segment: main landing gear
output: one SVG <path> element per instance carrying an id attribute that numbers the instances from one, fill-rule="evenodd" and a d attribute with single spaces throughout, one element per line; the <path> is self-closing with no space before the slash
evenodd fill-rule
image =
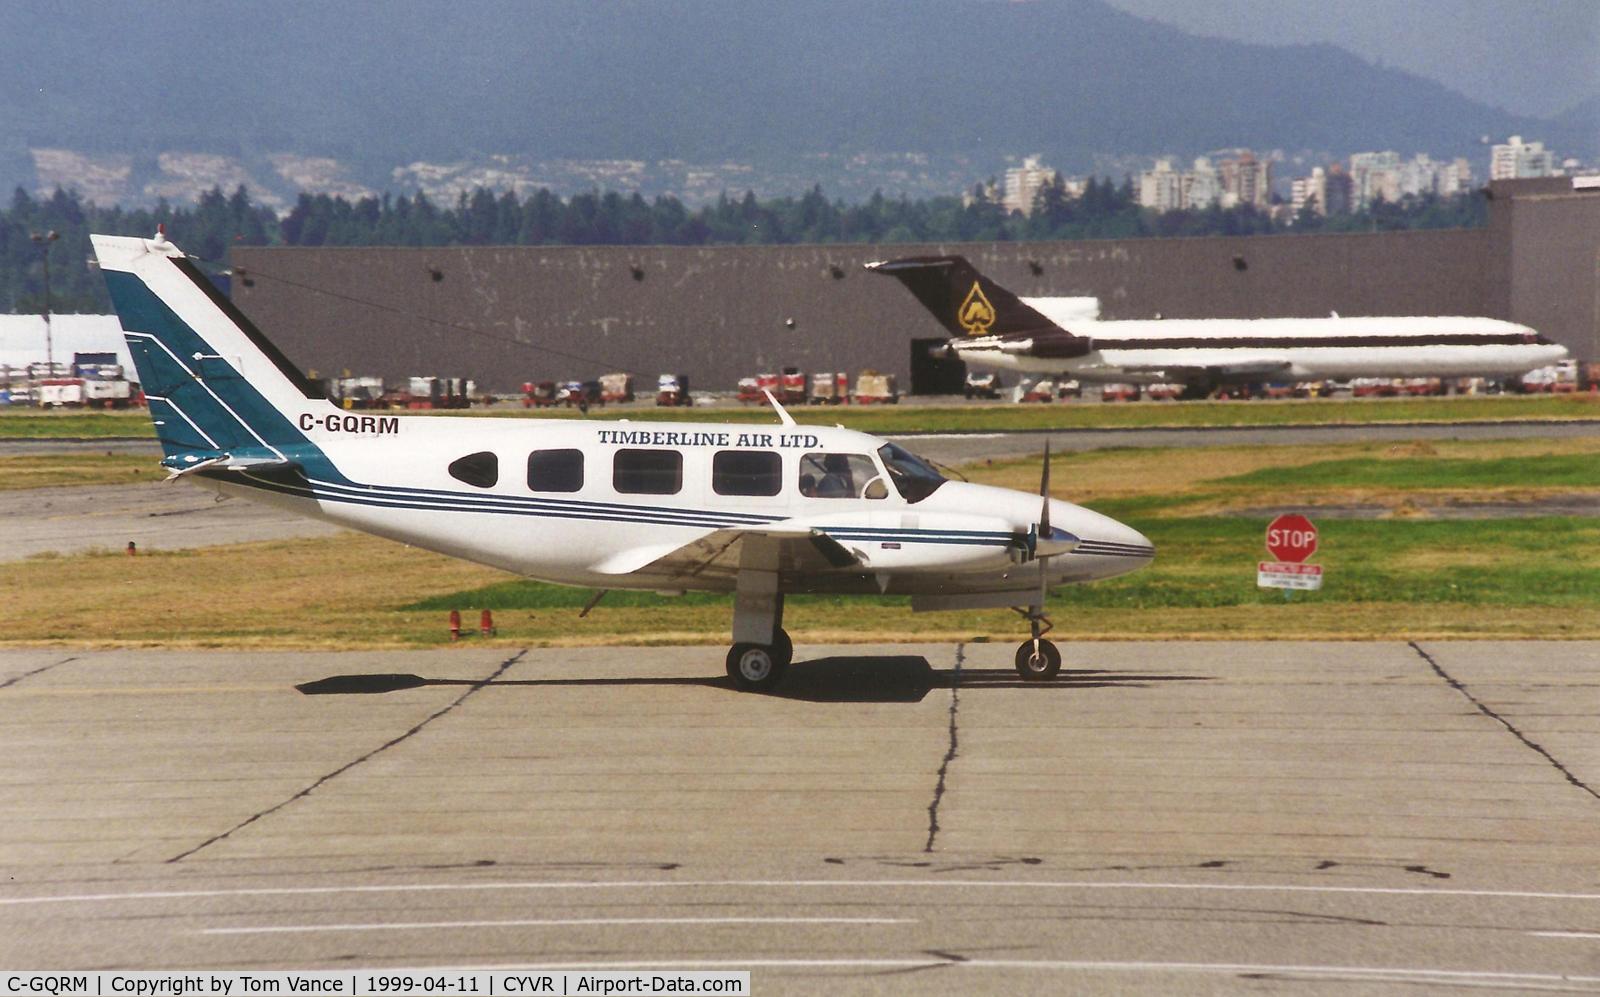
<path id="1" fill-rule="evenodd" d="M 727 673 L 741 691 L 768 691 L 780 683 L 793 656 L 792 641 L 783 629 L 775 628 L 771 645 L 745 642 L 733 644 L 726 659 Z"/>
<path id="2" fill-rule="evenodd" d="M 761 569 L 776 558 L 764 554 L 758 543 L 748 541 L 742 555 L 745 560 L 737 576 L 734 604 L 733 643 L 726 660 L 727 674 L 741 691 L 769 692 L 781 681 L 793 657 L 793 643 L 782 626 L 784 602 L 776 571 Z M 752 561 L 761 567 L 749 566 Z"/>
<path id="3" fill-rule="evenodd" d="M 1014 609 L 1030 621 L 1031 637 L 1020 644 L 1015 655 L 1015 667 L 1024 681 L 1046 681 L 1052 679 L 1059 673 L 1062 661 L 1060 652 L 1054 644 L 1043 636 L 1054 627 L 1040 606 L 1031 606 L 1026 609 Z"/>

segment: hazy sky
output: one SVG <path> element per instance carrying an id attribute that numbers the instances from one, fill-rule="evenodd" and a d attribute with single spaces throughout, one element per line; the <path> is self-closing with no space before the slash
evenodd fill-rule
<path id="1" fill-rule="evenodd" d="M 1600 93 L 1600 0 L 1202 0 L 1108 0 L 1114 7 L 1195 33 L 1257 43 L 1331 43 L 1368 59 L 1438 81 L 1474 99 L 1518 113 L 1551 116 Z"/>

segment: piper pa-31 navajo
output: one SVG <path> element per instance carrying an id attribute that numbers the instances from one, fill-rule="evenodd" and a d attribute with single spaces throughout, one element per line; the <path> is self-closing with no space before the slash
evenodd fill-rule
<path id="1" fill-rule="evenodd" d="M 1366 377 L 1507 377 L 1554 364 L 1568 356 L 1567 350 L 1520 324 L 1483 317 L 1338 317 L 1312 318 L 1097 320 L 1082 317 L 1082 298 L 1020 297 L 982 275 L 962 256 L 926 256 L 868 263 L 866 269 L 898 278 L 943 325 L 953 338 L 938 351 L 980 367 L 1068 376 L 1085 382 L 1182 383 L 1188 397 L 1202 397 L 1222 385 L 1274 381 L 1309 381 Z"/>
<path id="2" fill-rule="evenodd" d="M 740 689 L 770 689 L 787 669 L 794 649 L 782 626 L 786 593 L 908 594 L 915 610 L 1016 607 L 1032 630 L 1015 655 L 1018 670 L 1026 679 L 1051 679 L 1061 667 L 1043 608 L 1051 586 L 1118 576 L 1150 562 L 1155 550 L 1141 533 L 1106 516 L 1048 496 L 1048 451 L 1039 495 L 947 480 L 929 465 L 889 441 L 846 429 L 799 426 L 773 401 L 781 424 L 772 426 L 400 416 L 343 411 L 326 400 L 179 249 L 159 233 L 154 239 L 92 236 L 94 248 L 138 371 L 171 477 L 204 484 L 224 496 L 244 496 L 364 532 L 551 582 L 599 589 L 706 590 L 734 592 L 733 639 L 726 670 Z"/>

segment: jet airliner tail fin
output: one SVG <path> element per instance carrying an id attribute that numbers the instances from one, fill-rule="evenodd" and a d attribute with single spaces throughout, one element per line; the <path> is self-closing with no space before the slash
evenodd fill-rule
<path id="1" fill-rule="evenodd" d="M 952 255 L 911 257 L 865 264 L 866 269 L 896 278 L 941 322 L 952 337 L 996 336 L 1070 335 L 1052 321 L 1024 302 L 1013 293 L 982 274 L 964 256 Z"/>
<path id="2" fill-rule="evenodd" d="M 307 442 L 300 427 L 309 408 L 326 406 L 319 391 L 242 315 L 185 254 L 159 234 L 153 239 L 91 235 L 95 253 L 127 340 L 160 442 L 167 456 L 251 449 L 281 455 L 283 448 Z"/>

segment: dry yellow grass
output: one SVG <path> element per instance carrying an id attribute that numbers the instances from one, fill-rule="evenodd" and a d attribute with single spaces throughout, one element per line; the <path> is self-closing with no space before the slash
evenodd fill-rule
<path id="1" fill-rule="evenodd" d="M 158 465 L 156 457 L 122 454 L 87 453 L 68 455 L 36 455 L 0 457 L 0 490 L 14 490 L 50 487 L 135 483 L 162 480 L 168 473 Z"/>

